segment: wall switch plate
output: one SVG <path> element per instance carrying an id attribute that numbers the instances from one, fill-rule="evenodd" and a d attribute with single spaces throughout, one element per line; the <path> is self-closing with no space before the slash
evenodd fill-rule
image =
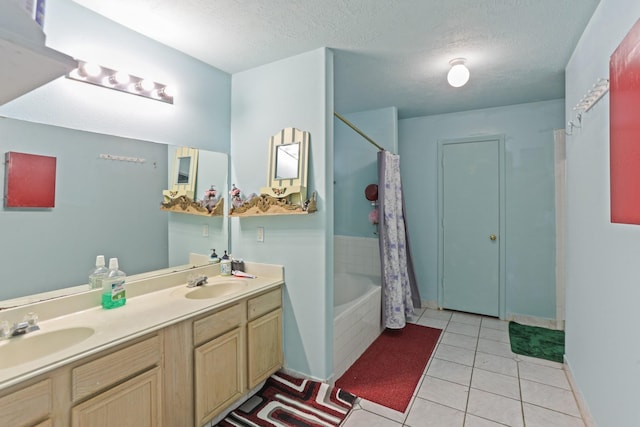
<path id="1" fill-rule="evenodd" d="M 202 236 L 204 237 L 208 237 L 209 235 L 209 226 L 206 224 L 204 224 L 202 230 Z"/>
<path id="2" fill-rule="evenodd" d="M 257 230 L 257 241 L 260 242 L 264 242 L 264 227 L 258 227 Z"/>

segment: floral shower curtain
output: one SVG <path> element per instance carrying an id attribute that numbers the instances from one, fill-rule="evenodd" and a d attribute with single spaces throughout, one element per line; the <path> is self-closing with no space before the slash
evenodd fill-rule
<path id="1" fill-rule="evenodd" d="M 382 319 L 384 327 L 392 329 L 402 329 L 406 323 L 406 317 L 412 315 L 414 307 L 420 307 L 421 302 L 414 271 L 404 215 L 404 201 L 400 176 L 399 155 L 383 151 L 378 152 L 378 183 L 379 217 L 379 240 L 381 260 L 382 290 Z"/>

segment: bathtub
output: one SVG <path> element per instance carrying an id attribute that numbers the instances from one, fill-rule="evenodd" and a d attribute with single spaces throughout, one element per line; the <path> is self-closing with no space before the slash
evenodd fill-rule
<path id="1" fill-rule="evenodd" d="M 334 347 L 333 351 L 334 381 L 339 378 L 380 334 L 383 330 L 380 317 L 381 309 L 381 296 L 380 277 L 354 273 L 334 273 Z"/>

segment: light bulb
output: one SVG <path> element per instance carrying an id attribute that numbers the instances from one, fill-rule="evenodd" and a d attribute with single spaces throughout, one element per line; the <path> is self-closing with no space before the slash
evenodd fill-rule
<path id="1" fill-rule="evenodd" d="M 103 80 L 105 83 L 116 86 L 117 85 L 126 85 L 130 80 L 130 75 L 124 72 L 120 71 L 116 71 L 116 72 L 112 74 Z"/>
<path id="2" fill-rule="evenodd" d="M 102 72 L 102 68 L 98 65 L 93 63 L 83 63 L 80 68 L 80 72 L 79 73 L 81 76 L 96 77 Z"/>
<path id="3" fill-rule="evenodd" d="M 162 94 L 167 97 L 173 98 L 175 96 L 176 92 L 175 88 L 172 86 L 165 86 L 163 90 L 162 89 Z"/>
<path id="4" fill-rule="evenodd" d="M 142 79 L 138 84 L 139 91 L 140 90 L 149 92 L 150 91 L 155 88 L 155 84 L 153 81 L 146 79 Z"/>
<path id="5" fill-rule="evenodd" d="M 451 68 L 447 75 L 447 80 L 449 84 L 453 87 L 460 87 L 464 85 L 469 81 L 470 73 L 468 69 L 465 65 L 465 59 L 461 58 L 457 58 L 450 61 Z"/>

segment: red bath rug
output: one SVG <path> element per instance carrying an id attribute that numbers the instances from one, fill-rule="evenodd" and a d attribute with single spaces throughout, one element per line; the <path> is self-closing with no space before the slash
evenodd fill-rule
<path id="1" fill-rule="evenodd" d="M 346 417 L 351 409 L 356 398 L 353 394 L 327 384 L 305 379 L 293 377 L 279 372 L 270 377 L 260 391 L 250 398 L 241 406 L 229 414 L 217 425 L 222 427 L 257 426 L 270 426 L 323 427 L 339 426 Z"/>
<path id="2" fill-rule="evenodd" d="M 398 330 L 387 329 L 373 342 L 356 362 L 335 382 L 336 386 L 355 394 L 359 397 L 401 412 L 405 411 L 409 403 L 442 331 L 438 329 L 412 324 L 406 324 L 405 328 Z"/>

